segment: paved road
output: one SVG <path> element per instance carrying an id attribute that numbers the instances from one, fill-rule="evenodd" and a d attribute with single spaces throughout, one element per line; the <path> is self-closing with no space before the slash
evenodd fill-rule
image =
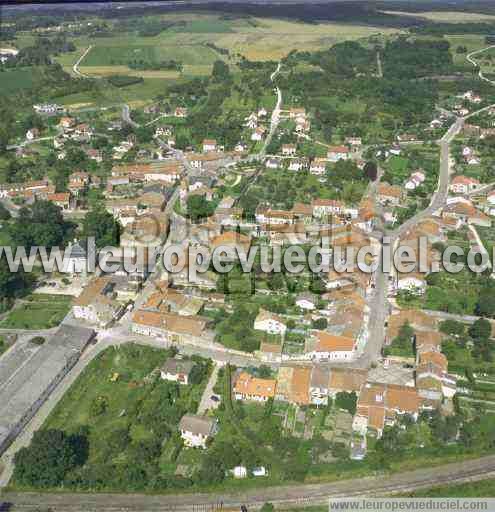
<path id="1" fill-rule="evenodd" d="M 132 120 L 130 116 L 130 109 L 128 105 L 124 104 L 122 107 L 122 120 L 133 127 L 136 128 L 140 127 L 140 124 L 137 123 Z"/>
<path id="2" fill-rule="evenodd" d="M 440 208 L 445 205 L 448 194 L 452 164 L 450 157 L 450 144 L 455 137 L 461 130 L 464 124 L 465 118 L 457 118 L 455 122 L 449 129 L 440 141 L 440 160 L 439 179 L 437 189 L 433 195 L 429 206 L 424 210 L 420 212 L 405 222 L 390 234 L 394 237 L 400 237 L 419 222 L 429 216 Z"/>
<path id="3" fill-rule="evenodd" d="M 322 504 L 327 505 L 330 498 L 388 496 L 392 494 L 409 492 L 434 486 L 486 479 L 495 475 L 495 456 L 488 456 L 477 459 L 389 475 L 381 472 L 375 476 L 322 484 L 293 485 L 255 489 L 226 494 L 220 493 L 196 493 L 176 495 L 114 494 L 40 493 L 6 493 L 1 497 L 5 502 L 15 504 L 15 510 L 35 510 L 41 508 L 49 508 L 55 512 L 62 511 L 66 512 L 119 511 L 139 511 L 156 512 L 160 511 L 189 512 L 205 511 L 214 507 L 237 510 L 245 503 L 249 509 L 258 509 L 266 502 L 270 502 L 279 507 L 285 506 L 305 506 Z"/>

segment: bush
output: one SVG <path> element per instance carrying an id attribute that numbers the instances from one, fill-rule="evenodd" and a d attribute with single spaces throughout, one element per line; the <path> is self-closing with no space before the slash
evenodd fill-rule
<path id="1" fill-rule="evenodd" d="M 36 336 L 30 340 L 31 342 L 37 345 L 41 345 L 45 343 L 45 338 L 41 336 Z"/>

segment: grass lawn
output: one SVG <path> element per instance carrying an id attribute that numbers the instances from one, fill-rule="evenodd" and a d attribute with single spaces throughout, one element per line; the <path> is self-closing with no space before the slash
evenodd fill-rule
<path id="1" fill-rule="evenodd" d="M 71 297 L 62 295 L 37 294 L 28 296 L 21 305 L 14 308 L 7 317 L 0 323 L 0 327 L 4 328 L 21 329 L 44 329 L 57 326 L 63 319 L 69 311 L 71 304 Z"/>
<path id="2" fill-rule="evenodd" d="M 42 427 L 60 429 L 70 433 L 85 431 L 89 441 L 89 458 L 84 468 L 79 468 L 77 477 L 83 479 L 80 488 L 89 489 L 96 485 L 101 489 L 128 491 L 134 488 L 131 466 L 146 473 L 146 482 L 156 475 L 173 475 L 177 465 L 182 460 L 178 458 L 181 448 L 177 425 L 184 414 L 196 412 L 208 375 L 209 364 L 204 360 L 197 359 L 205 369 L 199 384 L 183 386 L 162 380 L 156 371 L 172 353 L 168 350 L 160 349 L 131 344 L 108 348 L 93 360 L 68 391 Z"/>

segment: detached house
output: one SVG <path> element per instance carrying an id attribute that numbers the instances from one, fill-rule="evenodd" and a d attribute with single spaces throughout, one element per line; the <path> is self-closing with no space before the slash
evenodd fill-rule
<path id="1" fill-rule="evenodd" d="M 251 140 L 254 141 L 259 141 L 263 140 L 266 130 L 263 126 L 258 126 L 254 131 L 251 136 Z"/>
<path id="2" fill-rule="evenodd" d="M 293 144 L 283 144 L 282 147 L 282 154 L 285 156 L 292 156 L 296 154 L 296 146 Z"/>
<path id="3" fill-rule="evenodd" d="M 266 332 L 269 334 L 279 335 L 284 336 L 287 328 L 282 318 L 275 314 L 265 310 L 261 309 L 260 310 L 254 322 L 254 329 Z"/>
<path id="4" fill-rule="evenodd" d="M 218 425 L 217 420 L 190 414 L 187 414 L 180 419 L 179 428 L 184 444 L 188 447 L 190 447 L 206 449 L 208 441 L 214 437 L 218 430 Z"/>
<path id="5" fill-rule="evenodd" d="M 326 168 L 327 160 L 322 158 L 315 158 L 312 162 L 310 166 L 310 173 L 314 175 L 319 176 L 325 175 L 326 171 Z"/>
<path id="6" fill-rule="evenodd" d="M 204 139 L 202 144 L 202 148 L 203 152 L 216 151 L 217 149 L 217 144 L 216 140 L 212 139 Z"/>
<path id="7" fill-rule="evenodd" d="M 451 192 L 458 194 L 466 194 L 472 192 L 480 186 L 480 182 L 476 179 L 461 175 L 453 177 L 450 187 Z"/>
<path id="8" fill-rule="evenodd" d="M 297 159 L 292 159 L 289 164 L 288 169 L 291 171 L 299 171 L 303 169 L 307 168 L 308 163 L 306 159 L 302 158 L 295 158 Z"/>
<path id="9" fill-rule="evenodd" d="M 379 184 L 378 189 L 378 199 L 381 204 L 389 204 L 393 206 L 398 206 L 402 200 L 403 194 L 401 188 L 397 186 L 391 185 L 385 182 Z"/>
<path id="10" fill-rule="evenodd" d="M 39 137 L 40 133 L 39 129 L 37 128 L 30 128 L 26 133 L 26 139 L 30 141 L 31 141 Z"/>
<path id="11" fill-rule="evenodd" d="M 346 160 L 350 158 L 350 151 L 348 147 L 346 146 L 333 146 L 328 149 L 327 158 L 332 162 L 336 162 L 340 160 Z"/>
<path id="12" fill-rule="evenodd" d="M 333 215 L 338 215 L 342 214 L 344 206 L 342 202 L 336 200 L 328 199 L 316 199 L 312 201 L 313 213 L 314 216 L 320 218 L 324 216 Z"/>
<path id="13" fill-rule="evenodd" d="M 192 361 L 182 360 L 174 358 L 169 358 L 165 363 L 160 370 L 161 379 L 174 382 L 185 385 L 189 384 L 189 377 L 194 366 L 194 362 Z"/>

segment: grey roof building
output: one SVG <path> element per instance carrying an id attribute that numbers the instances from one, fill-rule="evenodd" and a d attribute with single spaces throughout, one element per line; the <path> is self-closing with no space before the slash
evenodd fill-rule
<path id="1" fill-rule="evenodd" d="M 15 345 L 0 361 L 0 454 L 3 453 L 34 415 L 58 384 L 78 360 L 82 352 L 95 335 L 94 330 L 76 326 L 62 325 L 40 348 L 29 353 L 27 358 L 17 350 Z"/>

